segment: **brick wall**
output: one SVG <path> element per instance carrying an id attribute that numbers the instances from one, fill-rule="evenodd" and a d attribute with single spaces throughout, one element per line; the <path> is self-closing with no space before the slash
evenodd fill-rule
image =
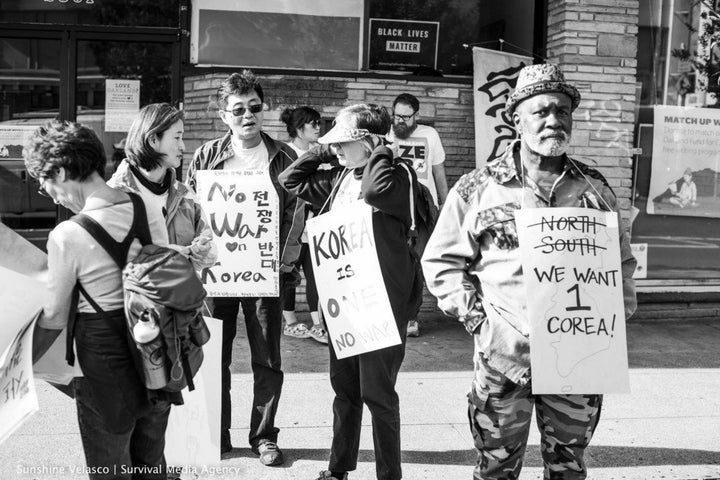
<path id="1" fill-rule="evenodd" d="M 550 0 L 548 7 L 547 55 L 550 62 L 558 63 L 564 72 L 567 80 L 572 81 L 581 92 L 582 102 L 574 114 L 573 155 L 597 166 L 606 177 L 618 196 L 625 219 L 629 213 L 632 182 L 632 153 L 636 98 L 637 37 L 639 16 L 639 0 Z"/>
<path id="2" fill-rule="evenodd" d="M 446 172 L 450 187 L 463 174 L 475 168 L 473 92 L 470 83 L 434 82 L 413 82 L 403 79 L 370 79 L 357 76 L 339 77 L 272 75 L 262 75 L 262 85 L 269 110 L 265 114 L 263 130 L 277 140 L 288 141 L 285 125 L 280 121 L 280 114 L 285 107 L 308 105 L 319 111 L 323 119 L 332 120 L 342 107 L 356 103 L 374 103 L 391 108 L 393 99 L 399 94 L 407 92 L 416 96 L 420 102 L 420 123 L 432 124 L 439 133 L 446 152 Z M 183 165 L 186 171 L 195 150 L 204 142 L 222 136 L 227 129 L 215 112 L 208 109 L 217 87 L 226 77 L 228 73 L 209 73 L 204 75 L 186 76 L 184 106 L 186 116 L 184 140 L 187 148 Z M 308 311 L 304 299 L 304 280 L 298 291 L 296 311 L 302 312 Z M 433 311 L 436 307 L 436 300 L 426 291 L 422 310 Z"/>

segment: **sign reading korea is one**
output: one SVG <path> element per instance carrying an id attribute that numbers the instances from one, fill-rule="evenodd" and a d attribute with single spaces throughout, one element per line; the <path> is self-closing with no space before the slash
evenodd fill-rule
<path id="1" fill-rule="evenodd" d="M 393 70 L 411 70 L 420 66 L 430 67 L 434 69 L 437 67 L 437 61 L 439 22 L 416 21 L 370 18 L 369 23 L 368 48 L 368 63 L 369 69 Z"/>

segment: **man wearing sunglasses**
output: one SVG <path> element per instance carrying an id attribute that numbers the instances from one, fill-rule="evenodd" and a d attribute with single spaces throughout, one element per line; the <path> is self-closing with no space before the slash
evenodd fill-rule
<path id="1" fill-rule="evenodd" d="M 419 110 L 419 102 L 416 97 L 408 93 L 404 93 L 397 96 L 393 103 L 393 123 L 391 131 L 387 138 L 396 156 L 401 158 L 413 166 L 417 174 L 418 181 L 427 187 L 432 195 L 436 206 L 440 207 L 445 201 L 448 191 L 444 167 L 445 153 L 438 132 L 431 126 L 418 124 Z M 407 335 L 411 337 L 418 337 L 420 333 L 417 319 L 413 319 L 408 322 Z"/>
<path id="2" fill-rule="evenodd" d="M 283 454 L 277 445 L 278 429 L 274 423 L 283 381 L 280 352 L 280 339 L 282 331 L 282 294 L 285 283 L 291 279 L 300 250 L 300 236 L 304 227 L 302 202 L 279 186 L 277 176 L 297 158 L 295 152 L 285 144 L 274 140 L 262 131 L 265 107 L 263 90 L 258 80 L 249 69 L 229 76 L 218 88 L 216 100 L 220 118 L 229 130 L 223 137 L 206 143 L 196 151 L 188 172 L 187 184 L 194 189 L 196 185 L 195 175 L 198 170 L 216 169 L 229 170 L 262 170 L 267 172 L 278 195 L 280 234 L 275 249 L 279 251 L 281 276 L 280 297 L 223 297 L 214 299 L 214 317 L 223 320 L 222 359 L 221 443 L 221 452 L 226 453 L 232 449 L 230 434 L 231 420 L 231 376 L 232 348 L 237 329 L 237 318 L 241 305 L 246 326 L 254 380 L 254 392 L 249 435 L 250 446 L 264 465 L 273 466 L 283 464 Z"/>

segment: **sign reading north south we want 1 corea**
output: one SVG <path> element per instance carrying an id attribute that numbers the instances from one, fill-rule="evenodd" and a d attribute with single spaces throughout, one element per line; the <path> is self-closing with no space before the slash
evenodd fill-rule
<path id="1" fill-rule="evenodd" d="M 437 68 L 437 61 L 439 22 L 416 21 L 388 19 L 369 18 L 368 50 L 368 69 L 395 70 L 411 70 L 421 66 L 433 68 Z"/>

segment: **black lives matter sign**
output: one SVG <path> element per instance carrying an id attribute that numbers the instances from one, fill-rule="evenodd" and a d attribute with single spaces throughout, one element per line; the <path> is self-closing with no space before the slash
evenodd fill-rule
<path id="1" fill-rule="evenodd" d="M 412 21 L 371 18 L 369 22 L 368 49 L 368 69 L 395 70 L 411 70 L 421 66 L 428 67 L 435 69 L 437 65 L 437 57 L 439 22 Z"/>

